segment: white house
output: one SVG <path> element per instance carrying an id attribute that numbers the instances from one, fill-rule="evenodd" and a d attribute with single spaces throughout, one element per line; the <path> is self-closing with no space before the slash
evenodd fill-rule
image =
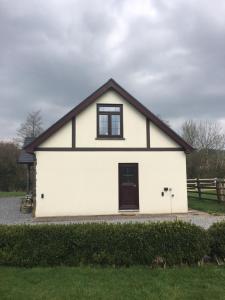
<path id="1" fill-rule="evenodd" d="M 112 79 L 111 79 L 103 85 L 33 141 L 24 148 L 29 153 L 34 153 L 36 158 L 36 206 L 35 217 L 53 216 L 94 215 L 119 214 L 132 211 L 143 214 L 153 214 L 187 212 L 186 167 L 186 155 L 194 149 L 189 145 L 169 127 Z"/>

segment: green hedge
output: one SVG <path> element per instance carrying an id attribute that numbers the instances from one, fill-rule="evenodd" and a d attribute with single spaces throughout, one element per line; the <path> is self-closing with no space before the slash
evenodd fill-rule
<path id="1" fill-rule="evenodd" d="M 158 263 L 169 265 L 186 264 L 194 264 L 201 260 L 208 250 L 208 236 L 206 231 L 197 226 L 188 223 L 178 222 L 165 222 L 161 223 L 141 224 L 108 224 L 104 223 L 98 224 L 48 225 L 0 225 L 0 265 L 22 266 L 31 267 L 39 265 L 43 266 L 66 265 L 73 266 L 85 264 L 115 265 L 115 266 L 140 264 L 151 266 Z"/>
<path id="2" fill-rule="evenodd" d="M 225 222 L 217 222 L 219 223 L 215 223 L 209 228 L 208 232 L 210 240 L 210 247 L 211 253 L 210 253 L 212 257 L 216 257 L 215 256 L 222 259 L 225 259 Z"/>

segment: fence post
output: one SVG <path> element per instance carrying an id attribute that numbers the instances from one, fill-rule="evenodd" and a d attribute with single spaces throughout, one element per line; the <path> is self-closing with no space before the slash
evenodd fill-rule
<path id="1" fill-rule="evenodd" d="M 201 187 L 199 178 L 196 179 L 198 194 L 200 201 L 201 199 Z"/>
<path id="2" fill-rule="evenodd" d="M 224 181 L 219 179 L 216 179 L 216 185 L 217 197 L 219 201 L 223 202 L 225 201 L 224 188 Z"/>
<path id="3" fill-rule="evenodd" d="M 222 196 L 221 201 L 225 202 L 225 182 L 223 178 L 221 181 L 221 191 L 222 191 L 221 196 L 221 198 Z"/>
<path id="4" fill-rule="evenodd" d="M 216 187 L 217 199 L 219 201 L 221 201 L 220 192 L 220 187 L 218 178 L 215 178 L 216 183 Z"/>

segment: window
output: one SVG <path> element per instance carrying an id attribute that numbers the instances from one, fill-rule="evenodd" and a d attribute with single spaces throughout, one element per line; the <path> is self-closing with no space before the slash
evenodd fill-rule
<path id="1" fill-rule="evenodd" d="M 122 115 L 123 111 L 122 110 L 122 105 L 116 104 L 115 105 L 111 104 L 97 104 L 97 137 L 100 138 L 123 138 L 123 132 Z"/>

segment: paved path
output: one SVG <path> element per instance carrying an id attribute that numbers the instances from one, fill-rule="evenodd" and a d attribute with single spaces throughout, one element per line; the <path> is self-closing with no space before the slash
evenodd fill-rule
<path id="1" fill-rule="evenodd" d="M 196 211 L 191 211 L 187 214 L 161 215 L 118 215 L 100 216 L 68 217 L 46 218 L 32 218 L 31 214 L 23 214 L 19 211 L 21 199 L 15 197 L 13 198 L 0 198 L 0 224 L 41 224 L 45 223 L 58 224 L 84 223 L 97 222 L 120 223 L 135 222 L 150 222 L 167 221 L 180 220 L 193 223 L 200 226 L 204 228 L 208 228 L 215 222 L 221 221 L 225 220 L 225 215 L 221 216 L 215 216 L 200 212 Z"/>
<path id="2" fill-rule="evenodd" d="M 121 215 L 117 216 L 118 215 L 100 216 L 88 216 L 66 217 L 44 218 L 36 218 L 35 223 L 51 223 L 56 224 L 60 223 L 64 224 L 79 223 L 88 223 L 92 222 L 97 223 L 103 222 L 112 223 L 126 223 L 131 222 L 133 223 L 138 222 L 142 223 L 144 222 L 148 223 L 149 222 L 153 222 L 172 221 L 179 220 L 192 223 L 202 227 L 206 229 L 210 227 L 214 223 L 220 221 L 225 221 L 225 216 L 215 216 L 204 213 L 191 211 L 187 214 L 159 215 L 151 215 L 143 214 L 145 215 L 125 216 Z"/>

